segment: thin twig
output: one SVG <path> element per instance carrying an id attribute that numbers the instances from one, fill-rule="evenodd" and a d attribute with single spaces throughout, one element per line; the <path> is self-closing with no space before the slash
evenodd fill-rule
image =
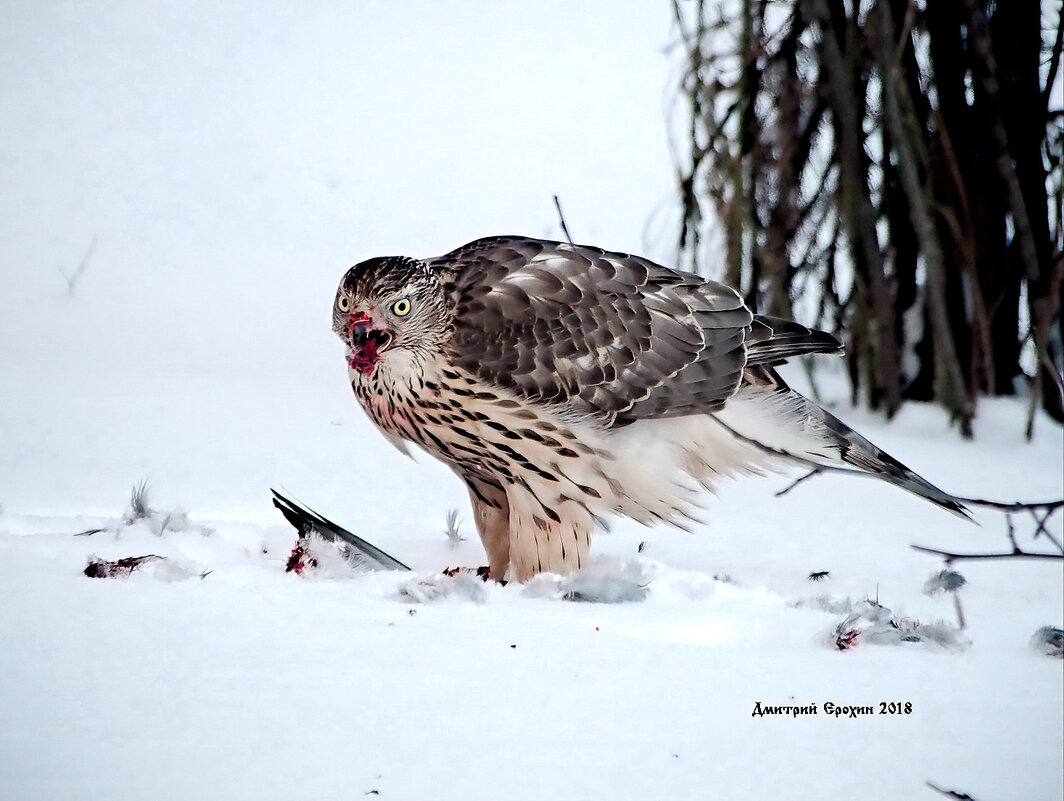
<path id="1" fill-rule="evenodd" d="M 1046 528 L 1046 524 L 1055 510 L 1049 509 L 1040 519 L 1036 511 L 1030 509 L 1032 517 L 1036 520 L 1037 525 L 1032 535 L 1035 539 L 1042 534 L 1060 550 L 1064 553 L 1064 545 L 1053 536 Z"/>
<path id="2" fill-rule="evenodd" d="M 59 271 L 68 284 L 68 293 L 73 295 L 75 291 L 76 283 L 84 272 L 89 262 L 97 243 L 98 237 L 97 233 L 92 239 L 78 266 L 72 274 L 68 276 L 60 267 Z"/>
<path id="3" fill-rule="evenodd" d="M 572 237 L 569 231 L 560 203 L 559 197 L 556 194 L 551 197 L 553 197 L 553 201 L 557 211 L 561 227 L 566 239 L 570 245 L 575 245 Z"/>
<path id="4" fill-rule="evenodd" d="M 984 502 L 983 505 L 1005 511 L 1006 527 L 1006 534 L 1012 548 L 1011 552 L 983 554 L 963 554 L 915 545 L 910 546 L 916 550 L 941 556 L 949 563 L 955 560 L 1019 558 L 1038 559 L 1064 559 L 1064 549 L 1059 541 L 1046 530 L 1045 524 L 1055 511 L 1060 508 L 1062 502 L 1052 502 L 1044 504 L 1005 504 L 994 502 Z M 1013 511 L 1029 511 L 1038 525 L 1031 538 L 1044 534 L 1061 553 L 1032 552 L 1023 550 L 1016 541 L 1015 530 L 1012 518 Z M 1046 509 L 1045 514 L 1040 519 L 1035 509 Z M 970 503 L 972 499 L 964 499 Z"/>
<path id="5" fill-rule="evenodd" d="M 958 801 L 977 801 L 974 798 L 966 793 L 942 788 L 927 780 L 925 784 L 933 790 L 949 798 L 955 799 Z"/>
<path id="6" fill-rule="evenodd" d="M 909 2 L 907 5 L 906 13 L 901 26 L 901 31 L 896 34 L 896 40 L 894 58 L 897 63 L 901 63 L 905 52 L 911 41 L 916 15 L 916 7 L 915 3 Z"/>
<path id="7" fill-rule="evenodd" d="M 1028 512 L 1034 520 L 1035 528 L 1031 535 L 1034 540 L 1043 535 L 1064 555 L 1064 546 L 1047 528 L 1047 524 L 1056 512 L 1064 507 L 1064 499 L 1041 502 L 1000 502 L 974 498 L 958 498 L 958 500 L 968 505 L 981 506 L 1003 511 L 1006 515 L 1009 536 L 1015 546 L 1011 513 L 1018 512 Z"/>
<path id="8" fill-rule="evenodd" d="M 972 553 L 958 553 L 916 545 L 910 545 L 914 550 L 939 556 L 950 562 L 964 560 L 1005 559 L 1015 558 L 1034 559 L 1064 560 L 1064 554 L 1055 554 L 1025 551 L 1018 549 L 1012 552 L 970 554 Z"/>
<path id="9" fill-rule="evenodd" d="M 959 592 L 955 591 L 952 593 L 958 621 L 958 628 L 963 631 L 966 627 L 966 621 L 962 609 L 959 594 Z"/>
<path id="10" fill-rule="evenodd" d="M 989 507 L 1005 511 L 1018 511 L 1035 509 L 1042 510 L 1051 510 L 1064 507 L 1064 499 L 1041 502 L 1003 502 L 977 498 L 971 498 L 956 496 L 956 500 L 965 504 Z"/>
<path id="11" fill-rule="evenodd" d="M 1016 542 L 1014 528 L 1012 521 L 1011 514 L 1006 513 L 1007 536 L 1013 548 L 1014 553 L 1022 551 L 1021 550 Z"/>
<path id="12" fill-rule="evenodd" d="M 817 475 L 821 474 L 822 470 L 818 467 L 810 470 L 809 472 L 798 478 L 785 488 L 775 493 L 773 497 L 781 497 L 786 494 L 805 481 Z"/>

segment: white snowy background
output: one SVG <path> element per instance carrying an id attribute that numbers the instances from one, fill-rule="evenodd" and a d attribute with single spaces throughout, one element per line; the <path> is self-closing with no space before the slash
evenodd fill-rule
<path id="1" fill-rule="evenodd" d="M 693 534 L 623 523 L 595 539 L 593 575 L 646 585 L 646 600 L 615 604 L 570 603 L 549 576 L 524 588 L 443 579 L 441 567 L 483 564 L 462 485 L 433 460 L 407 461 L 372 430 L 349 395 L 341 347 L 327 327 L 336 282 L 350 264 L 380 254 L 436 255 L 481 235 L 512 233 L 561 238 L 551 195 L 560 195 L 575 239 L 670 260 L 675 209 L 666 120 L 670 105 L 670 10 L 666 2 L 409 3 L 125 2 L 105 4 L 9 0 L 0 9 L 0 799 L 418 799 L 937 798 L 927 780 L 981 800 L 1061 798 L 1062 663 L 1029 645 L 1038 627 L 1063 623 L 1060 563 L 960 563 L 966 648 L 918 642 L 835 649 L 832 632 L 848 611 L 875 597 L 902 621 L 957 624 L 952 598 L 923 594 L 924 582 L 943 565 L 910 543 L 988 552 L 1007 546 L 1001 515 L 978 511 L 976 527 L 878 482 L 821 476 L 776 499 L 793 476 L 722 484 L 705 527 Z M 1062 429 L 1040 418 L 1034 443 L 1023 441 L 1024 399 L 983 402 L 974 441 L 962 441 L 939 408 L 908 405 L 894 423 L 845 405 L 846 389 L 829 362 L 820 373 L 826 402 L 858 429 L 932 481 L 961 495 L 1036 500 L 1062 495 Z M 352 573 L 333 561 L 311 576 L 283 573 L 295 534 L 269 504 L 268 487 L 279 486 L 413 566 L 415 573 Z M 90 555 L 111 559 L 152 553 L 167 556 L 124 579 L 90 580 L 81 573 Z M 130 486 L 147 479 L 155 518 L 123 527 Z M 911 714 L 834 718 L 825 705 L 913 704 Z M 818 705 L 817 716 L 751 716 L 757 705 Z M 459 508 L 468 540 L 453 548 L 443 532 L 447 509 Z"/>

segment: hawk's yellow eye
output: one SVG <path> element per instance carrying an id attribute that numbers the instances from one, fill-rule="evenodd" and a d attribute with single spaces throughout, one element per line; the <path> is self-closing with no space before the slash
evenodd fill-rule
<path id="1" fill-rule="evenodd" d="M 393 302 L 391 309 L 394 314 L 401 317 L 408 315 L 410 313 L 412 306 L 411 302 L 409 298 L 403 298 Z"/>
<path id="2" fill-rule="evenodd" d="M 338 309 L 342 312 L 348 312 L 350 309 L 350 300 L 345 296 L 341 295 L 337 301 L 337 305 Z"/>

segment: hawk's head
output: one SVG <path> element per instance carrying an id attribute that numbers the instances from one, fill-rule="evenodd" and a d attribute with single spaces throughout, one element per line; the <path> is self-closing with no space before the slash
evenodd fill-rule
<path id="1" fill-rule="evenodd" d="M 364 261 L 351 268 L 340 283 L 334 303 L 332 329 L 347 346 L 347 360 L 351 368 L 366 376 L 374 372 L 377 362 L 392 352 L 402 352 L 423 358 L 441 347 L 446 336 L 450 318 L 443 290 L 436 276 L 420 261 L 406 257 L 383 257 Z"/>

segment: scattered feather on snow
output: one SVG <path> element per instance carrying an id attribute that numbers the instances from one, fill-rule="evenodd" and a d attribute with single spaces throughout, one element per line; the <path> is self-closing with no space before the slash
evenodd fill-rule
<path id="1" fill-rule="evenodd" d="M 453 548 L 456 547 L 462 542 L 467 540 L 460 530 L 459 509 L 452 508 L 447 511 L 446 518 L 446 525 L 444 532 Z"/>
<path id="2" fill-rule="evenodd" d="M 342 551 L 346 559 L 372 569 L 409 571 L 409 567 L 366 540 L 327 519 L 284 492 L 272 488 L 273 505 L 297 531 L 301 542 L 305 538 L 312 534 L 324 540 L 346 546 Z M 288 571 L 302 572 L 292 560 L 297 555 L 295 550 L 289 560 Z"/>
<path id="3" fill-rule="evenodd" d="M 298 539 L 287 560 L 285 570 L 303 576 L 313 576 L 319 578 L 338 578 L 371 572 L 375 568 L 364 555 L 340 539 L 329 540 L 322 536 L 316 530 Z"/>
<path id="4" fill-rule="evenodd" d="M 799 599 L 791 604 L 794 608 L 801 608 L 807 606 L 835 615 L 852 613 L 863 602 L 855 602 L 849 596 L 843 599 L 830 596 L 825 593 L 814 598 Z"/>
<path id="5" fill-rule="evenodd" d="M 1032 648 L 1051 657 L 1064 658 L 1064 630 L 1051 626 L 1043 626 L 1035 632 L 1030 641 Z"/>
<path id="6" fill-rule="evenodd" d="M 164 560 L 163 556 L 152 554 L 133 557 L 127 557 L 113 561 L 104 560 L 94 556 L 90 558 L 83 572 L 88 578 L 116 578 L 127 577 L 144 565 L 157 560 Z"/>
<path id="7" fill-rule="evenodd" d="M 196 564 L 185 559 L 172 557 L 166 557 L 155 564 L 152 569 L 152 574 L 155 579 L 166 583 L 183 581 L 194 577 L 202 579 L 214 571 L 203 569 Z"/>
<path id="8" fill-rule="evenodd" d="M 960 629 L 940 621 L 924 624 L 912 618 L 899 617 L 890 609 L 874 601 L 866 600 L 834 627 L 831 633 L 831 640 L 838 650 L 847 650 L 861 643 L 881 645 L 897 645 L 903 643 L 926 643 L 952 650 L 963 650 L 971 644 Z"/>
<path id="9" fill-rule="evenodd" d="M 569 601 L 612 604 L 644 601 L 649 594 L 648 585 L 653 578 L 653 569 L 650 564 L 642 560 L 634 559 L 620 563 L 609 560 L 600 560 L 569 576 L 561 576 L 554 574 L 539 574 L 525 585 L 525 594 L 533 597 L 559 599 Z"/>
<path id="10" fill-rule="evenodd" d="M 472 573 L 462 571 L 448 572 L 413 578 L 402 582 L 397 589 L 397 596 L 401 601 L 425 604 L 444 600 L 467 601 L 480 605 L 487 601 L 487 591 L 484 581 Z"/>
<path id="11" fill-rule="evenodd" d="M 927 595 L 931 596 L 940 592 L 954 592 L 966 584 L 967 582 L 964 576 L 958 572 L 949 569 L 945 569 L 930 577 L 925 583 L 922 591 Z"/>
<path id="12" fill-rule="evenodd" d="M 110 533 L 115 541 L 134 541 L 148 533 L 159 539 L 170 533 L 194 533 L 207 537 L 215 532 L 209 527 L 191 522 L 187 514 L 180 511 L 165 512 L 152 509 L 149 503 L 147 480 L 133 486 L 128 507 L 121 517 L 77 532 L 73 536 L 90 536 Z M 192 561 L 170 555 L 150 554 L 139 556 L 128 556 L 116 559 L 104 559 L 93 554 L 82 573 L 91 578 L 111 578 L 128 577 L 148 564 L 153 565 L 149 573 L 156 579 L 169 582 L 183 580 L 195 575 L 202 577 L 211 571 L 204 571 Z"/>
<path id="13" fill-rule="evenodd" d="M 123 518 L 124 524 L 129 525 L 137 521 L 151 517 L 153 512 L 149 504 L 148 482 L 146 479 L 134 485 L 131 491 L 129 506 Z"/>
<path id="14" fill-rule="evenodd" d="M 194 576 L 205 578 L 211 571 L 202 569 L 188 559 L 152 554 L 123 558 L 111 561 L 94 556 L 90 557 L 83 572 L 85 576 L 92 578 L 127 578 L 136 573 L 144 573 L 156 580 L 168 583 L 186 580 Z"/>
<path id="15" fill-rule="evenodd" d="M 193 531 L 205 536 L 211 535 L 214 531 L 209 527 L 192 523 L 185 512 L 177 510 L 166 511 L 153 509 L 149 502 L 149 485 L 146 479 L 132 486 L 129 504 L 120 521 L 109 528 L 119 534 L 123 529 L 140 525 L 144 525 L 157 536 L 162 536 L 168 532 L 178 532 Z M 89 536 L 110 529 L 96 528 L 78 532 L 76 536 Z"/>

